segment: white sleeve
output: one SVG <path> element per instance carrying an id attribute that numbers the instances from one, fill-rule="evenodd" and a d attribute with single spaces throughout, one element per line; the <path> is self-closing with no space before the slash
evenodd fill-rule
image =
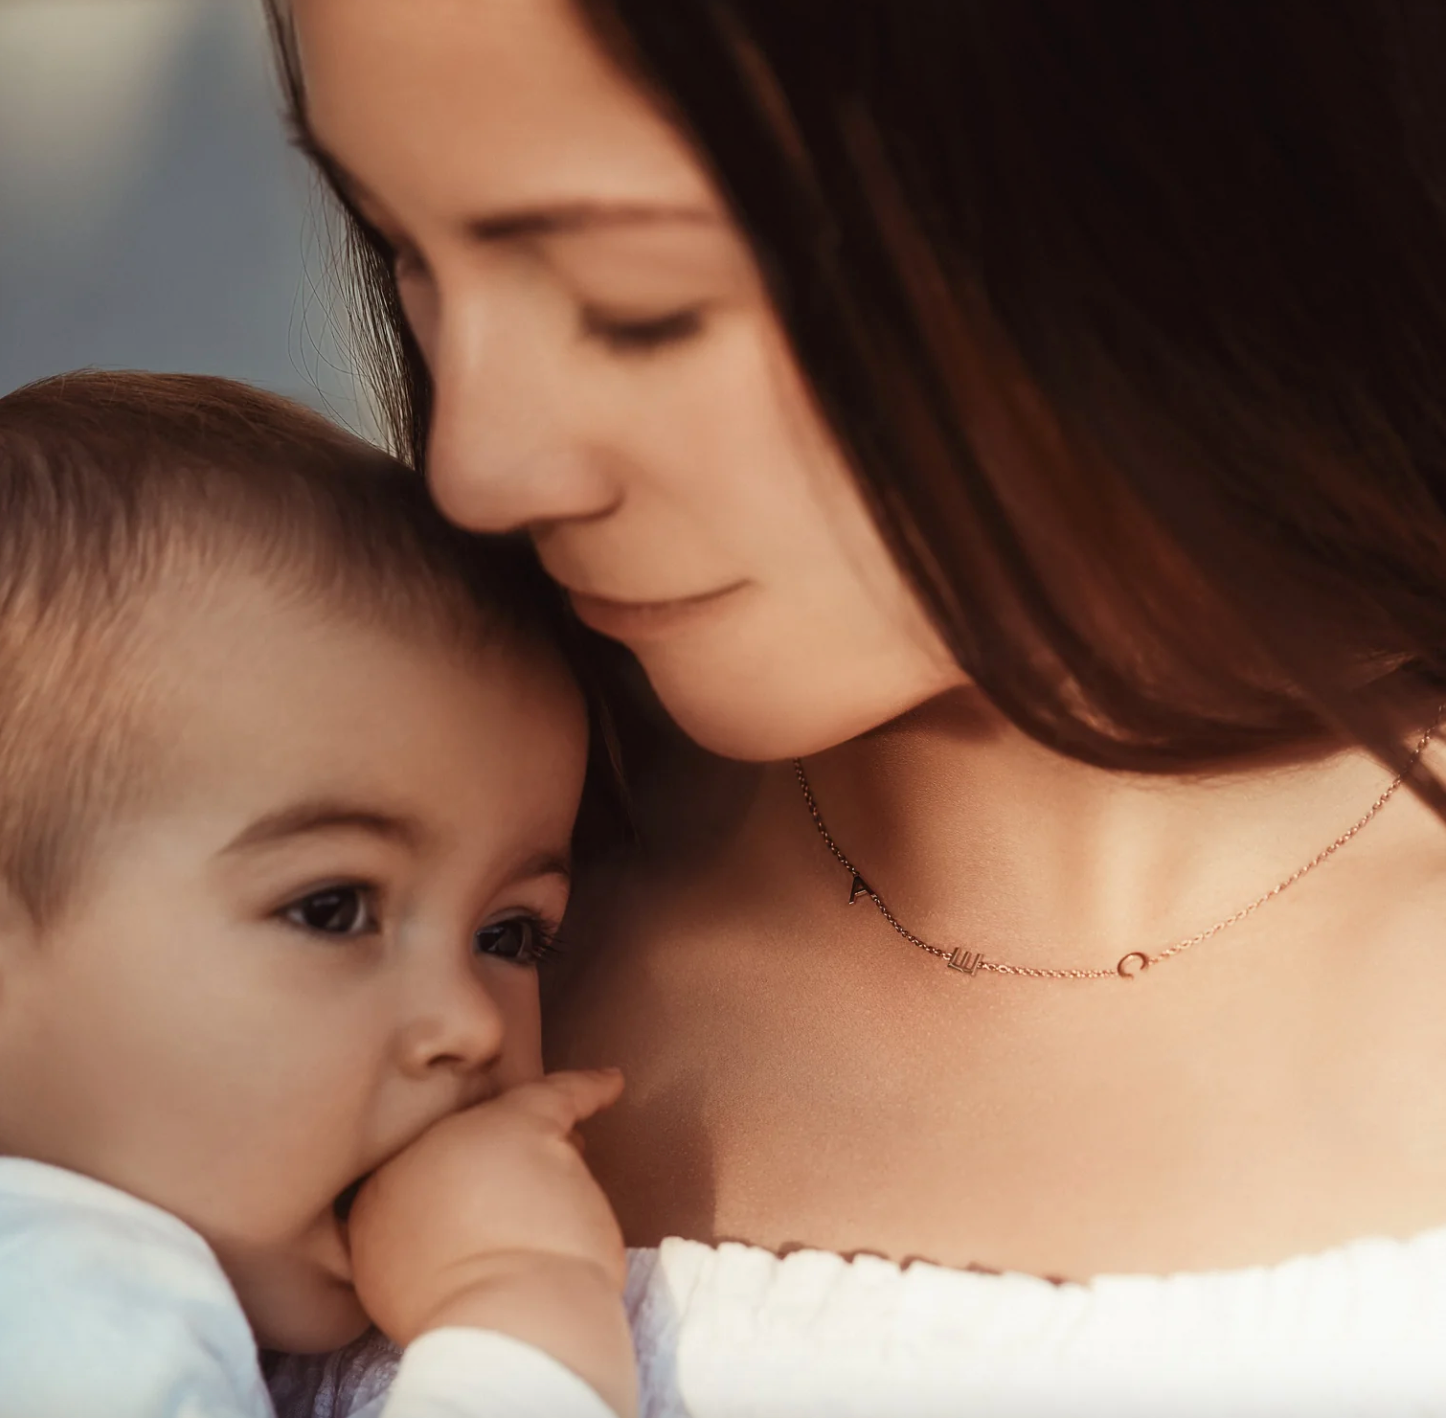
<path id="1" fill-rule="evenodd" d="M 227 1279 L 204 1241 L 174 1217 L 99 1182 L 39 1163 L 6 1157 L 0 1160 L 0 1412 L 12 1418 L 272 1418 L 251 1332 Z"/>
<path id="2" fill-rule="evenodd" d="M 405 1350 L 391 1392 L 352 1414 L 352 1418 L 617 1418 L 594 1389 L 559 1362 L 535 1347 L 499 1333 L 454 1326 L 424 1333 Z"/>

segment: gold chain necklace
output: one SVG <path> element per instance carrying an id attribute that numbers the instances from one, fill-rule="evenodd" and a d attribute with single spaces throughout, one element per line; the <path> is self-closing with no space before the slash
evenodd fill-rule
<path id="1" fill-rule="evenodd" d="M 800 759 L 793 760 L 796 777 L 816 828 L 831 853 L 850 874 L 851 882 L 847 905 L 853 905 L 861 894 L 869 898 L 891 928 L 916 948 L 946 961 L 947 968 L 971 977 L 981 972 L 1040 980 L 1082 980 L 1131 979 L 1149 967 L 1177 955 L 1240 922 L 1308 875 L 1356 837 L 1391 799 L 1420 758 L 1436 731 L 1435 723 L 1420 737 L 1405 772 L 1395 777 L 1357 821 L 1303 865 L 1246 906 L 1208 928 L 1150 954 L 1143 951 L 1129 951 L 1112 967 L 1078 968 L 1052 968 L 1020 965 L 986 959 L 983 954 L 958 947 L 953 950 L 927 943 L 904 926 L 836 843 L 826 826 Z"/>

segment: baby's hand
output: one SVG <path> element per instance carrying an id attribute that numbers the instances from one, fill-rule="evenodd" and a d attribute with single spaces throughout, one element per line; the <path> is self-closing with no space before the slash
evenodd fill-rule
<path id="1" fill-rule="evenodd" d="M 620 1297 L 627 1269 L 624 1242 L 616 1219 L 570 1137 L 575 1125 L 616 1100 L 623 1086 L 620 1074 L 610 1071 L 556 1073 L 442 1120 L 381 1169 L 363 1187 L 348 1218 L 354 1282 L 361 1304 L 381 1330 L 403 1347 L 424 1331 L 460 1324 L 504 1332 L 549 1352 L 592 1384 L 622 1414 L 636 1405 L 631 1345 Z"/>

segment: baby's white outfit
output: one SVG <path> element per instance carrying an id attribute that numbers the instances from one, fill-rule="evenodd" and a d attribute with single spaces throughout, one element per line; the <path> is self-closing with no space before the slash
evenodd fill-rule
<path id="1" fill-rule="evenodd" d="M 5 1418 L 273 1418 L 274 1410 L 260 1367 L 256 1344 L 231 1286 L 205 1240 L 174 1216 L 105 1184 L 60 1168 L 22 1159 L 0 1158 L 0 1414 Z M 424 1334 L 404 1352 L 389 1391 L 349 1410 L 354 1418 L 614 1418 L 612 1411 L 584 1381 L 542 1352 L 500 1334 L 457 1328 Z"/>

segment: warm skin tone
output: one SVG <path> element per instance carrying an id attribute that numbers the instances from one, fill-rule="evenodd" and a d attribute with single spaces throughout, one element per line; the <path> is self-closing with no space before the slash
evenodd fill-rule
<path id="1" fill-rule="evenodd" d="M 297 0 L 311 129 L 361 211 L 397 250 L 397 282 L 438 389 L 430 479 L 443 509 L 469 527 L 526 528 L 583 616 L 634 649 L 669 712 L 707 749 L 761 763 L 803 753 L 834 834 L 919 934 L 1029 965 L 1095 966 L 1190 935 L 1259 896 L 1352 823 L 1388 780 L 1367 756 L 1348 750 L 1205 777 L 1145 781 L 1060 760 L 1001 723 L 951 664 L 885 552 L 792 364 L 750 258 L 688 146 L 609 62 L 562 0 Z M 1341 856 L 1249 921 L 1130 984 L 1056 985 L 954 975 L 889 932 L 868 906 L 844 907 L 849 881 L 817 840 L 787 766 L 717 771 L 717 812 L 693 781 L 678 790 L 672 848 L 578 916 L 595 922 L 552 1033 L 558 1061 L 617 1060 L 629 1076 L 628 1098 L 593 1129 L 590 1155 L 638 1244 L 672 1234 L 878 1252 L 1068 1276 L 1265 1263 L 1368 1233 L 1406 1235 L 1446 1221 L 1446 1037 L 1439 1028 L 1446 962 L 1437 946 L 1446 893 L 1442 824 L 1404 792 Z"/>
<path id="2" fill-rule="evenodd" d="M 104 829 L 66 910 L 37 930 L 9 909 L 0 947 L 0 1150 L 87 1173 L 173 1212 L 211 1242 L 262 1344 L 297 1351 L 331 1349 L 359 1335 L 372 1312 L 400 1343 L 446 1323 L 480 1323 L 544 1343 L 628 1411 L 631 1360 L 617 1291 L 622 1255 L 615 1225 L 567 1136 L 573 1124 L 616 1096 L 617 1078 L 542 1077 L 536 969 L 525 951 L 557 923 L 569 895 L 569 843 L 585 765 L 586 723 L 578 694 L 549 652 L 497 642 L 479 647 L 360 625 L 238 572 L 197 593 L 159 594 L 129 669 L 161 716 L 166 759 L 146 770 L 155 787 L 136 812 Z M 421 1192 L 450 1226 L 424 1245 L 409 1202 Z M 334 1206 L 340 1192 L 381 1166 L 347 1227 Z M 404 1164 L 382 1165 L 426 1133 L 414 1149 L 432 1160 L 420 1184 Z M 466 1162 L 466 1197 L 440 1197 L 461 1156 Z M 411 1243 L 387 1266 L 373 1258 L 395 1251 L 399 1201 Z M 546 1291 L 553 1327 L 540 1334 L 535 1314 Z"/>

